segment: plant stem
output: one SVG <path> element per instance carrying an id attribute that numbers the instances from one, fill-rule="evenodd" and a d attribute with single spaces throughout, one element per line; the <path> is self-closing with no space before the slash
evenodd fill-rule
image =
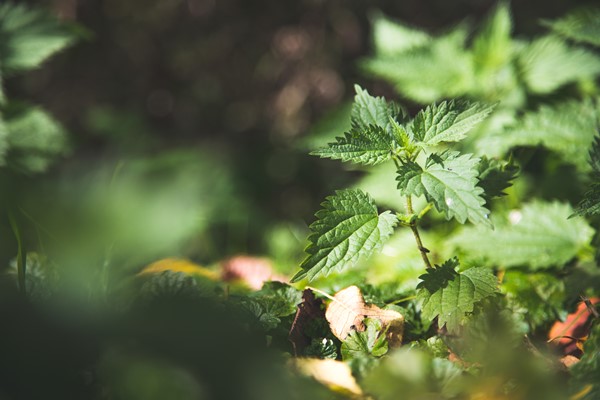
<path id="1" fill-rule="evenodd" d="M 422 258 L 425 264 L 427 269 L 431 269 L 433 268 L 428 257 L 429 250 L 423 246 L 423 244 L 417 227 L 417 223 L 418 219 L 412 218 L 409 225 L 412 231 Z M 414 215 L 414 212 L 412 204 L 412 198 L 409 194 L 406 198 L 406 203 L 407 213 L 410 215 Z"/>

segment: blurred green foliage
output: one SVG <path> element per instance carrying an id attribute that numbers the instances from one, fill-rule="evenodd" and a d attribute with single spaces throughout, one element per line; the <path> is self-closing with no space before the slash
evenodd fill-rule
<path id="1" fill-rule="evenodd" d="M 255 291 L 223 279 L 221 260 L 237 253 L 267 254 L 283 278 L 291 276 L 301 261 L 311 215 L 324 195 L 347 185 L 370 192 L 377 203 L 401 212 L 407 211 L 395 187 L 395 169 L 379 166 L 365 173 L 359 166 L 345 179 L 333 162 L 311 160 L 304 154 L 351 130 L 349 100 L 352 84 L 368 73 L 374 93 L 398 96 L 407 108 L 396 115 L 414 114 L 417 105 L 459 96 L 495 107 L 491 118 L 465 139 L 462 150 L 499 157 L 511 153 L 510 162 L 488 157 L 478 165 L 479 185 L 503 200 L 485 198 L 497 230 L 483 233 L 476 227 L 459 228 L 434 211 L 424 219 L 423 241 L 431 248 L 431 260 L 440 263 L 459 252 L 462 268 L 437 282 L 449 295 L 472 298 L 461 312 L 462 337 L 440 329 L 444 318 L 432 321 L 447 305 L 439 298 L 426 309 L 415 298 L 419 281 L 426 287 L 421 257 L 408 230 L 398 230 L 371 260 L 358 262 L 354 270 L 316 279 L 312 285 L 332 293 L 358 282 L 367 302 L 400 311 L 405 319 L 403 348 L 389 349 L 378 320 L 367 320 L 365 333 L 354 331 L 343 344 L 333 337 L 324 318 L 309 325 L 304 357 L 347 360 L 366 396 L 424 398 L 567 398 L 567 392 L 589 400 L 598 395 L 598 328 L 592 329 L 579 364 L 568 371 L 556 365 L 556 349 L 545 346 L 547 327 L 571 311 L 580 295 L 598 296 L 598 269 L 593 258 L 597 220 L 568 219 L 584 191 L 590 169 L 586 155 L 597 131 L 599 59 L 595 10 L 576 11 L 556 20 L 573 2 L 562 1 L 521 4 L 464 1 L 348 2 L 301 1 L 293 4 L 264 0 L 252 4 L 237 0 L 100 1 L 34 0 L 0 3 L 0 213 L 10 216 L 0 228 L 0 398 L 115 399 L 318 399 L 349 398 L 338 388 L 326 386 L 289 368 L 293 347 L 288 336 L 302 298 L 298 288 L 274 281 Z M 207 267 L 197 274 L 179 271 L 139 273 L 149 263 L 165 257 L 188 257 Z M 461 279 L 480 272 L 485 261 L 488 281 L 493 267 L 504 272 L 499 295 L 473 291 Z M 439 28 L 460 22 L 466 14 L 486 17 L 480 25 L 465 21 L 443 31 Z M 506 233 L 517 217 L 522 238 Z M 522 173 L 514 188 L 503 184 L 515 177 L 518 165 Z M 551 34 L 532 18 L 544 17 Z M 423 136 L 419 141 L 437 146 L 439 141 Z M 412 205 L 421 210 L 427 202 L 421 197 Z M 423 114 L 412 125 L 428 125 Z M 598 206 L 590 194 L 586 208 Z"/>

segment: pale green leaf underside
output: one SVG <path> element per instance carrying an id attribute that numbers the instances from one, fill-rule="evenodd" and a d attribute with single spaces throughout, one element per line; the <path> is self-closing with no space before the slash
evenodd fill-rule
<path id="1" fill-rule="evenodd" d="M 457 152 L 446 152 L 439 156 L 433 155 L 428 158 L 424 169 L 415 162 L 408 162 L 400 167 L 397 178 L 398 186 L 402 195 L 424 195 L 428 201 L 433 202 L 437 210 L 444 213 L 448 219 L 454 218 L 461 223 L 465 223 L 467 219 L 476 224 L 491 226 L 487 216 L 489 212 L 484 206 L 483 189 L 477 186 L 478 167 L 479 159 L 469 154 L 461 155 Z"/>
<path id="2" fill-rule="evenodd" d="M 2 62 L 2 69 L 6 71 L 15 71 L 35 68 L 53 54 L 72 44 L 75 38 L 72 32 L 68 29 L 56 17 L 39 10 L 31 10 L 24 6 L 7 3 L 0 6 L 0 58 Z"/>
<path id="3" fill-rule="evenodd" d="M 507 63 L 512 55 L 512 42 L 511 37 L 512 23 L 509 6 L 507 2 L 501 2 L 489 17 L 479 33 L 473 40 L 473 55 L 475 65 L 480 69 L 495 69 Z"/>
<path id="4" fill-rule="evenodd" d="M 523 79 L 530 90 L 535 93 L 546 94 L 552 92 L 565 84 L 584 79 L 592 78 L 600 74 L 600 57 L 581 47 L 570 46 L 561 39 L 555 36 L 546 36 L 534 41 L 521 49 L 518 59 Z"/>
<path id="5" fill-rule="evenodd" d="M 533 269 L 539 269 L 563 265 L 577 255 L 590 241 L 594 231 L 585 220 L 578 218 L 569 218 L 574 212 L 568 204 L 557 203 L 532 202 L 526 205 L 520 210 L 514 210 L 494 220 L 495 230 L 491 231 L 480 227 L 471 227 L 465 228 L 451 240 L 471 257 L 484 259 L 491 264 L 503 267 L 527 266 Z"/>
<path id="6" fill-rule="evenodd" d="M 422 302 L 422 318 L 431 319 L 438 317 L 438 326 L 446 326 L 449 332 L 456 332 L 468 313 L 473 312 L 476 303 L 486 297 L 493 295 L 496 291 L 498 283 L 497 279 L 488 267 L 471 268 L 459 274 L 453 271 L 452 263 L 447 263 L 421 276 L 422 281 L 419 285 L 418 297 Z M 428 280 L 444 280 L 437 285 L 437 290 L 431 292 L 427 286 Z"/>
<path id="7" fill-rule="evenodd" d="M 349 189 L 336 192 L 335 196 L 330 196 L 322 204 L 323 208 L 316 213 L 317 221 L 310 225 L 311 232 L 306 250 L 308 256 L 301 265 L 301 270 L 293 277 L 292 282 L 298 281 L 304 278 L 311 280 L 320 275 L 327 275 L 335 269 L 339 270 L 354 265 L 361 257 L 368 257 L 378 249 L 391 234 L 394 226 L 398 222 L 396 216 L 387 211 L 379 215 L 374 201 L 365 193 L 357 189 Z"/>
<path id="8" fill-rule="evenodd" d="M 420 30 L 410 28 L 400 23 L 381 16 L 375 19 L 373 23 L 373 31 L 374 45 L 376 53 L 382 55 L 393 55 L 401 53 L 412 48 L 426 44 L 431 39 L 428 34 Z"/>
<path id="9" fill-rule="evenodd" d="M 402 96 L 421 103 L 429 103 L 445 98 L 461 96 L 470 91 L 474 84 L 474 72 L 472 58 L 465 50 L 466 31 L 462 29 L 458 29 L 445 36 L 429 40 L 421 46 L 412 47 L 406 51 L 395 54 L 379 54 L 362 62 L 361 66 L 370 74 L 390 82 Z"/>
<path id="10" fill-rule="evenodd" d="M 587 155 L 590 147 L 597 132 L 598 126 L 596 121 L 597 113 L 591 102 L 583 102 L 571 101 L 552 107 L 543 105 L 538 111 L 525 114 L 518 124 L 499 133 L 482 138 L 478 144 L 478 152 L 494 155 L 501 155 L 516 146 L 535 146 L 540 144 L 562 156 L 564 160 L 573 164 L 584 171 L 589 169 Z"/>
<path id="11" fill-rule="evenodd" d="M 577 9 L 564 17 L 548 24 L 555 32 L 568 38 L 580 42 L 588 43 L 593 45 L 600 46 L 600 8 L 590 8 Z"/>
<path id="12" fill-rule="evenodd" d="M 413 121 L 412 126 L 412 130 L 415 140 L 419 142 L 424 146 L 434 146 L 442 142 L 456 142 L 462 140 L 471 129 L 487 117 L 494 107 L 478 103 L 470 103 L 463 101 L 445 101 L 439 104 L 434 104 L 419 112 Z"/>

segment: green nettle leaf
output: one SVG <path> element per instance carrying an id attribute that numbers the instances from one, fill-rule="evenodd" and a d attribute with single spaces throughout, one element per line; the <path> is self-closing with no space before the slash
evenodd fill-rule
<path id="1" fill-rule="evenodd" d="M 332 339 L 324 338 L 316 338 L 312 339 L 310 345 L 305 348 L 303 352 L 303 356 L 324 359 L 337 359 L 337 347 L 335 343 Z"/>
<path id="2" fill-rule="evenodd" d="M 525 46 L 520 50 L 518 61 L 523 79 L 528 88 L 534 93 L 547 94 L 566 84 L 580 80 L 593 78 L 600 74 L 600 57 L 583 48 L 571 46 L 561 39 L 555 36 L 545 36 Z"/>
<path id="3" fill-rule="evenodd" d="M 479 181 L 478 186 L 484 189 L 484 197 L 488 203 L 492 198 L 505 196 L 504 190 L 511 186 L 520 168 L 514 164 L 512 160 L 508 161 L 502 161 L 484 156 L 481 159 L 478 167 L 479 173 Z"/>
<path id="4" fill-rule="evenodd" d="M 390 124 L 390 119 L 403 118 L 405 113 L 400 106 L 393 102 L 388 102 L 382 97 L 376 97 L 372 96 L 358 85 L 354 85 L 356 93 L 352 110 L 351 115 L 352 126 L 355 128 L 368 130 L 373 126 L 378 126 L 387 129 Z"/>
<path id="5" fill-rule="evenodd" d="M 517 146 L 535 146 L 540 144 L 562 156 L 565 161 L 572 163 L 582 170 L 589 170 L 586 156 L 598 128 L 597 119 L 597 112 L 591 102 L 570 101 L 556 106 L 543 106 L 537 111 L 525 114 L 517 124 L 496 134 L 482 138 L 477 145 L 479 152 L 487 154 L 500 155 L 506 152 L 511 148 Z"/>
<path id="6" fill-rule="evenodd" d="M 295 314 L 298 307 L 296 306 L 302 302 L 302 292 L 291 286 L 281 282 L 271 281 L 273 282 L 266 282 L 260 290 L 253 293 L 251 297 L 258 299 L 265 302 L 275 302 L 281 305 L 278 316 L 285 316 Z"/>
<path id="7" fill-rule="evenodd" d="M 308 256 L 301 265 L 301 270 L 292 279 L 292 283 L 305 278 L 311 280 L 320 274 L 325 276 L 335 269 L 339 269 L 351 266 L 357 262 L 361 257 L 367 257 L 374 253 L 391 234 L 394 226 L 397 222 L 397 217 L 388 211 L 378 214 L 376 205 L 369 195 L 357 189 L 338 190 L 334 196 L 329 197 L 322 204 L 323 208 L 316 213 L 317 220 L 310 227 L 312 233 L 309 237 L 310 243 L 306 249 Z"/>
<path id="8" fill-rule="evenodd" d="M 467 219 L 476 224 L 483 224 L 487 226 L 491 226 L 488 216 L 489 212 L 484 206 L 483 189 L 477 185 L 478 181 L 478 169 L 479 159 L 469 154 L 461 155 L 457 152 L 447 151 L 440 154 L 433 154 L 429 156 L 423 168 L 415 162 L 410 161 L 399 167 L 397 176 L 398 186 L 402 195 L 424 195 L 428 202 L 433 202 L 437 210 L 444 213 L 448 219 L 454 218 L 461 223 L 465 223 Z"/>
<path id="9" fill-rule="evenodd" d="M 393 84 L 398 92 L 403 96 L 420 103 L 429 103 L 444 98 L 461 96 L 469 92 L 474 87 L 474 73 L 472 57 L 465 49 L 467 30 L 460 27 L 447 35 L 429 40 L 421 46 L 414 46 L 400 53 L 388 54 L 378 54 L 374 57 L 363 61 L 360 66 L 369 74 L 386 80 Z"/>
<path id="10" fill-rule="evenodd" d="M 7 134 L 6 138 L 9 148 L 7 157 L 9 165 L 25 172 L 33 173 L 45 171 L 56 157 L 65 153 L 67 145 L 66 140 L 66 135 L 62 127 L 46 112 L 36 107 L 12 107 L 7 114 L 5 122 Z"/>
<path id="11" fill-rule="evenodd" d="M 382 16 L 373 20 L 373 29 L 374 47 L 377 54 L 382 55 L 393 55 L 401 53 L 412 48 L 424 45 L 431 39 L 428 34 L 420 30 L 410 28 L 398 22 L 394 21 Z"/>
<path id="12" fill-rule="evenodd" d="M 453 238 L 452 242 L 465 251 L 472 257 L 482 258 L 494 265 L 505 267 L 528 266 L 533 269 L 539 269 L 563 265 L 577 255 L 581 250 L 587 246 L 593 235 L 594 230 L 581 218 L 569 218 L 573 212 L 570 205 L 556 202 L 546 203 L 537 201 L 524 205 L 521 210 L 513 210 L 501 216 L 496 215 L 494 219 L 495 230 L 491 231 L 480 227 L 471 227 L 465 228 Z"/>
<path id="13" fill-rule="evenodd" d="M 338 159 L 366 165 L 374 165 L 379 164 L 390 159 L 393 153 L 395 153 L 399 147 L 398 143 L 383 128 L 373 125 L 365 129 L 358 130 L 353 129 L 342 137 L 337 137 L 335 143 L 329 143 L 327 148 L 319 149 L 309 153 L 324 158 Z"/>
<path id="14" fill-rule="evenodd" d="M 493 108 L 493 106 L 476 103 L 471 103 L 464 101 L 452 101 L 429 105 L 426 109 L 420 111 L 414 119 L 411 126 L 414 139 L 423 146 L 434 146 L 442 142 L 457 142 L 463 139 L 470 130 L 489 115 Z"/>
<path id="15" fill-rule="evenodd" d="M 367 91 L 355 85 L 356 94 L 351 114 L 351 130 L 342 137 L 337 137 L 336 142 L 330 143 L 326 147 L 310 153 L 324 158 L 338 159 L 366 165 L 375 165 L 390 159 L 393 154 L 399 150 L 404 139 L 397 131 L 402 129 L 395 119 L 399 117 L 404 120 L 404 111 L 396 104 L 392 102 L 388 103 L 384 98 L 371 96 Z"/>
<path id="16" fill-rule="evenodd" d="M 600 46 L 600 8 L 588 7 L 578 9 L 555 21 L 546 23 L 557 33 L 575 41 L 587 43 L 598 46 Z"/>
<path id="17" fill-rule="evenodd" d="M 421 281 L 417 287 L 417 295 L 422 303 L 422 318 L 431 319 L 438 317 L 438 324 L 441 328 L 444 324 L 449 332 L 456 332 L 465 319 L 467 314 L 473 312 L 474 306 L 477 302 L 496 293 L 498 284 L 497 279 L 489 268 L 483 267 L 471 268 L 458 274 L 455 269 L 458 265 L 458 260 L 454 258 L 435 268 L 428 270 L 426 274 L 420 276 Z"/>
<path id="18" fill-rule="evenodd" d="M 511 37 L 512 23 L 509 6 L 507 2 L 501 2 L 486 22 L 479 33 L 475 38 L 473 42 L 473 54 L 475 65 L 480 69 L 495 69 L 509 62 L 512 55 L 512 42 Z"/>
<path id="19" fill-rule="evenodd" d="M 373 318 L 365 318 L 363 322 L 367 328 L 363 332 L 355 331 L 350 332 L 346 339 L 342 344 L 341 348 L 341 352 L 343 360 L 348 360 L 362 356 L 371 356 L 380 357 L 387 353 L 388 349 L 388 344 L 386 338 L 385 332 L 382 332 L 383 328 L 383 324 L 379 319 Z"/>
<path id="20" fill-rule="evenodd" d="M 52 15 L 39 10 L 31 10 L 23 5 L 15 5 L 10 3 L 0 4 L 0 58 L 2 62 L 1 68 L 5 71 L 15 71 L 31 69 L 38 66 L 53 54 L 63 49 L 74 42 L 75 36 L 72 30 Z"/>
<path id="21" fill-rule="evenodd" d="M 594 215 L 600 213 L 600 141 L 600 137 L 597 136 L 589 153 L 590 161 L 590 165 L 594 172 L 594 181 L 575 210 L 575 215 L 588 216 Z"/>

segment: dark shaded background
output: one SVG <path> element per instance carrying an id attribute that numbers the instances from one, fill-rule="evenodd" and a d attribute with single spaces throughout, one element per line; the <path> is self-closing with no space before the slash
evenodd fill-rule
<path id="1" fill-rule="evenodd" d="M 89 30 L 88 38 L 54 58 L 36 71 L 7 82 L 9 96 L 40 103 L 68 128 L 75 151 L 62 163 L 69 163 L 76 159 L 95 160 L 109 157 L 117 159 L 137 154 L 155 154 L 176 147 L 202 147 L 224 156 L 232 168 L 238 194 L 248 206 L 247 232 L 252 232 L 235 251 L 263 252 L 262 234 L 265 227 L 277 219 L 309 222 L 322 197 L 347 184 L 352 174 L 339 174 L 340 164 L 309 157 L 298 141 L 309 133 L 312 123 L 353 96 L 352 85 L 357 82 L 378 94 L 393 96 L 393 91 L 383 83 L 365 81 L 357 67 L 357 60 L 371 51 L 369 17 L 378 11 L 421 28 L 436 32 L 466 19 L 479 22 L 496 2 L 487 0 L 455 1 L 433 0 L 376 1 L 160 0 L 54 0 L 25 2 L 51 8 L 62 18 L 75 21 Z M 517 35 L 531 35 L 544 30 L 537 22 L 541 18 L 554 18 L 584 2 L 568 0 L 537 1 L 514 1 L 512 5 Z"/>

